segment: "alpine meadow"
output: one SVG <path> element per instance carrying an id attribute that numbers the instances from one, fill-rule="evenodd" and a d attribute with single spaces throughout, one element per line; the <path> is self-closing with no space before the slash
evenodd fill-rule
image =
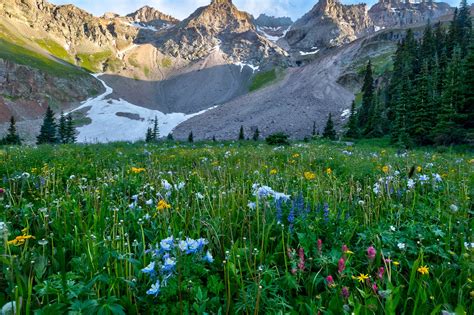
<path id="1" fill-rule="evenodd" d="M 408 314 L 474 315 L 474 59 L 473 4 L 463 0 L 457 5 L 429 0 L 383 0 L 370 4 L 348 4 L 346 0 L 280 1 L 257 5 L 241 0 L 212 0 L 197 9 L 199 1 L 149 1 L 159 7 L 136 7 L 146 1 L 130 1 L 119 4 L 109 0 L 94 4 L 79 0 L 66 4 L 61 0 L 0 0 L 0 315 L 225 314 L 337 315 Z M 107 6 L 120 12 L 98 12 Z"/>

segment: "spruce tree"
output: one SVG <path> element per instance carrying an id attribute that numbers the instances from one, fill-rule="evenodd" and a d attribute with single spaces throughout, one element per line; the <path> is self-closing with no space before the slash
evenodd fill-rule
<path id="1" fill-rule="evenodd" d="M 316 137 L 317 133 L 316 126 L 316 121 L 313 121 L 313 125 L 312 134 L 313 137 Z"/>
<path id="2" fill-rule="evenodd" d="M 254 133 L 252 138 L 254 141 L 258 141 L 260 137 L 260 133 L 258 128 L 257 127 Z"/>
<path id="3" fill-rule="evenodd" d="M 242 125 L 240 128 L 238 140 L 241 141 L 245 140 L 244 129 Z"/>
<path id="4" fill-rule="evenodd" d="M 327 138 L 331 140 L 336 140 L 336 136 L 337 136 L 336 132 L 334 128 L 334 124 L 332 118 L 332 114 L 330 113 L 324 130 L 323 135 L 324 138 Z"/>
<path id="5" fill-rule="evenodd" d="M 351 105 L 350 116 L 347 125 L 346 124 L 347 130 L 345 136 L 349 138 L 356 139 L 359 137 L 359 132 L 357 122 L 357 117 L 355 101 L 353 101 Z"/>
<path id="6" fill-rule="evenodd" d="M 461 123 L 463 127 L 468 133 L 468 140 L 473 141 L 474 139 L 474 35 L 472 35 L 471 43 L 468 50 L 467 55 L 464 60 L 463 65 L 463 79 L 460 81 L 463 82 L 463 91 L 462 104 L 460 108 L 459 112 L 461 116 Z"/>
<path id="7" fill-rule="evenodd" d="M 63 112 L 61 112 L 58 129 L 58 139 L 59 143 L 64 144 L 68 143 L 67 134 L 66 117 L 65 117 Z"/>
<path id="8" fill-rule="evenodd" d="M 167 136 L 167 140 L 169 141 L 173 141 L 174 139 L 172 132 L 171 134 L 170 132 Z"/>
<path id="9" fill-rule="evenodd" d="M 16 124 L 16 122 L 14 116 L 11 116 L 10 123 L 10 125 L 8 129 L 8 132 L 5 138 L 2 142 L 5 144 L 10 145 L 21 145 L 21 140 L 17 133 Z"/>
<path id="10" fill-rule="evenodd" d="M 76 142 L 76 132 L 74 122 L 72 117 L 71 114 L 68 114 L 66 118 L 66 143 L 72 144 Z"/>
<path id="11" fill-rule="evenodd" d="M 153 130 L 152 135 L 153 141 L 157 141 L 160 137 L 159 127 L 158 120 L 158 119 L 155 115 Z"/>
<path id="12" fill-rule="evenodd" d="M 188 141 L 189 143 L 193 143 L 194 141 L 194 139 L 193 132 L 191 131 L 188 136 Z"/>
<path id="13" fill-rule="evenodd" d="M 147 128 L 145 139 L 145 142 L 149 143 L 153 141 L 154 141 L 153 132 L 154 131 L 150 128 Z"/>
<path id="14" fill-rule="evenodd" d="M 37 138 L 37 144 L 53 144 L 58 142 L 57 135 L 57 127 L 53 112 L 50 107 L 48 107 L 45 113 L 45 114 L 42 126 L 41 125 L 40 133 Z"/>
<path id="15" fill-rule="evenodd" d="M 360 130 L 365 131 L 367 127 L 367 124 L 369 120 L 370 113 L 373 109 L 374 103 L 374 82 L 371 62 L 369 59 L 365 72 L 364 81 L 362 89 L 362 104 L 359 110 L 358 117 L 358 126 Z"/>

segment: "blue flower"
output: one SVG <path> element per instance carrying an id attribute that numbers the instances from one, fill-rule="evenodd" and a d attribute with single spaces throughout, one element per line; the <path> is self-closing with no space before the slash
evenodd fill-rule
<path id="1" fill-rule="evenodd" d="M 185 252 L 188 254 L 191 254 L 196 253 L 199 249 L 200 244 L 195 240 L 190 238 L 187 238 L 186 241 L 188 248 L 189 249 Z"/>
<path id="2" fill-rule="evenodd" d="M 157 282 L 154 284 L 152 284 L 151 288 L 145 293 L 149 295 L 154 295 L 155 297 L 159 294 L 160 290 L 160 282 L 158 279 Z"/>
<path id="3" fill-rule="evenodd" d="M 214 259 L 211 253 L 209 252 L 211 251 L 207 251 L 205 257 L 204 255 L 203 260 L 209 263 L 211 263 L 215 260 Z"/>
<path id="4" fill-rule="evenodd" d="M 326 202 L 324 205 L 323 212 L 324 221 L 327 223 L 329 220 L 329 206 Z"/>
<path id="5" fill-rule="evenodd" d="M 182 240 L 180 241 L 178 246 L 181 251 L 184 252 L 188 250 L 188 245 L 186 241 Z"/>
<path id="6" fill-rule="evenodd" d="M 167 255 L 163 258 L 164 264 L 163 262 L 162 270 L 165 272 L 170 272 L 175 268 L 176 264 L 176 259 Z"/>
<path id="7" fill-rule="evenodd" d="M 174 242 L 174 237 L 172 236 L 165 239 L 164 239 L 160 242 L 160 246 L 163 251 L 169 251 L 173 248 Z"/>
<path id="8" fill-rule="evenodd" d="M 155 263 L 154 261 L 152 262 L 146 267 L 141 270 L 143 274 L 144 273 L 146 274 L 153 275 L 155 272 Z"/>
<path id="9" fill-rule="evenodd" d="M 204 246 L 208 244 L 208 241 L 206 239 L 202 238 L 201 238 L 197 240 L 196 240 L 198 244 L 198 250 L 202 250 Z"/>

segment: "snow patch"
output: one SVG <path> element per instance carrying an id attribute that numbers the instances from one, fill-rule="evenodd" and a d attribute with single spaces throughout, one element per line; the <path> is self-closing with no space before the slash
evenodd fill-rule
<path id="1" fill-rule="evenodd" d="M 347 109 L 342 112 L 341 117 L 345 119 L 349 117 L 351 114 L 351 110 L 349 109 Z"/>
<path id="2" fill-rule="evenodd" d="M 312 51 L 307 52 L 301 51 L 299 51 L 299 54 L 302 56 L 313 55 L 318 53 L 319 51 L 320 50 L 316 47 L 314 47 L 313 46 Z"/>
<path id="3" fill-rule="evenodd" d="M 152 110 L 132 104 L 122 99 L 117 100 L 113 99 L 106 99 L 114 90 L 98 77 L 102 74 L 93 74 L 103 85 L 106 90 L 103 94 L 85 101 L 76 109 L 72 112 L 87 108 L 86 116 L 91 119 L 91 123 L 87 125 L 77 128 L 78 134 L 77 139 L 79 143 L 104 143 L 118 141 L 136 141 L 143 140 L 145 136 L 147 128 L 152 127 L 152 122 L 156 116 L 159 123 L 159 129 L 161 136 L 165 136 L 172 132 L 174 128 L 183 122 L 193 117 L 201 114 L 216 107 L 216 106 L 210 108 L 193 114 L 175 113 L 166 114 L 156 110 Z"/>
<path id="4" fill-rule="evenodd" d="M 158 31 L 155 27 L 147 25 L 142 23 L 137 22 L 133 22 L 129 24 L 130 26 L 141 29 L 148 30 L 156 32 Z"/>
<path id="5" fill-rule="evenodd" d="M 251 68 L 254 74 L 257 71 L 259 71 L 259 66 L 255 66 L 253 65 L 240 62 L 239 62 L 234 64 L 237 66 L 240 66 L 240 72 L 242 72 L 244 68 L 245 66 L 246 68 L 246 66 Z"/>
<path id="6" fill-rule="evenodd" d="M 257 31 L 261 33 L 269 40 L 273 42 L 275 42 L 282 38 L 286 36 L 287 32 L 290 30 L 291 26 L 290 26 L 285 30 L 283 32 L 282 36 L 274 36 L 267 33 L 267 31 L 277 31 L 280 29 L 277 27 L 261 27 L 257 26 Z"/>

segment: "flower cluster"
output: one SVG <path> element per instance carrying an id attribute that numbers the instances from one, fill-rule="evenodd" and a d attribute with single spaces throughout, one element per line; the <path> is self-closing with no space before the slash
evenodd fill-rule
<path id="1" fill-rule="evenodd" d="M 204 253 L 204 248 L 208 243 L 207 239 L 201 238 L 196 240 L 188 237 L 184 239 L 176 239 L 172 236 L 162 240 L 153 248 L 146 252 L 152 254 L 152 260 L 150 264 L 141 270 L 143 274 L 146 274 L 156 281 L 146 293 L 149 295 L 157 296 L 160 292 L 161 288 L 166 287 L 169 279 L 173 277 L 179 257 L 188 255 L 192 255 L 196 258 L 196 262 L 204 262 L 211 263 L 215 260 L 209 250 Z"/>
<path id="2" fill-rule="evenodd" d="M 269 197 L 273 197 L 276 200 L 282 199 L 286 201 L 290 199 L 290 195 L 287 195 L 283 193 L 274 191 L 271 187 L 267 186 L 262 186 L 259 184 L 254 183 L 252 186 L 254 196 L 256 196 L 260 199 L 264 199 Z"/>
<path id="3" fill-rule="evenodd" d="M 25 244 L 26 241 L 30 239 L 35 239 L 35 237 L 27 234 L 28 228 L 26 228 L 22 230 L 22 235 L 18 236 L 14 239 L 6 243 L 9 245 L 19 246 Z"/>

